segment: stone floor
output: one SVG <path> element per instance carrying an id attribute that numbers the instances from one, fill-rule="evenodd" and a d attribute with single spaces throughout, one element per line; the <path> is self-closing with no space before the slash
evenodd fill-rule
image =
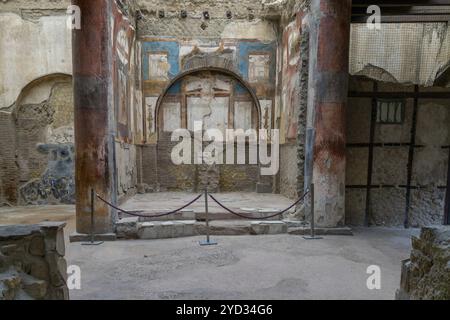
<path id="1" fill-rule="evenodd" d="M 401 260 L 409 257 L 411 246 L 410 236 L 418 234 L 418 229 L 370 228 L 356 228 L 353 236 L 324 236 L 323 240 L 305 240 L 300 236 L 284 234 L 280 235 L 246 236 L 214 236 L 220 245 L 202 248 L 197 243 L 205 237 L 194 237 L 158 240 L 134 240 L 110 242 L 94 247 L 66 242 L 67 249 L 66 258 L 69 265 L 78 265 L 82 272 L 82 289 L 71 291 L 71 299 L 319 299 L 393 299 L 400 282 Z M 66 237 L 75 230 L 74 206 L 41 206 L 33 207 L 0 208 L 0 224 L 37 223 L 43 221 L 66 221 L 68 225 L 65 230 Z M 235 209 L 243 208 L 254 209 L 279 209 L 287 207 L 293 201 L 276 195 L 254 194 L 220 194 L 220 199 Z M 193 198 L 192 194 L 177 193 L 161 199 L 155 195 L 139 195 L 128 201 L 123 207 L 135 210 L 158 210 L 171 209 Z M 381 290 L 367 290 L 367 267 L 374 264 L 381 267 Z M 202 210 L 201 199 L 197 209 Z"/>
<path id="2" fill-rule="evenodd" d="M 216 195 L 216 198 L 226 206 L 234 210 L 252 212 L 257 212 L 264 213 L 278 211 L 285 209 L 291 205 L 294 201 L 287 198 L 279 194 L 266 194 L 246 192 L 236 192 L 234 193 L 221 193 Z M 150 213 L 155 212 L 155 213 L 169 211 L 176 209 L 193 200 L 198 194 L 182 192 L 164 192 L 158 193 L 138 194 L 125 203 L 121 207 L 127 210 L 143 210 Z M 186 209 L 196 212 L 204 212 L 205 205 L 203 197 Z M 209 198 L 209 211 L 214 214 L 223 212 L 225 211 Z"/>
<path id="3" fill-rule="evenodd" d="M 205 237 L 197 237 L 157 240 L 116 241 L 97 246 L 84 246 L 74 243 L 68 245 L 67 258 L 69 264 L 79 266 L 82 271 L 81 291 L 74 290 L 70 293 L 72 299 L 264 299 L 272 300 L 279 299 L 393 299 L 400 283 L 401 260 L 409 257 L 411 234 L 416 234 L 418 230 L 372 228 L 355 230 L 355 236 L 326 236 L 321 240 L 304 240 L 301 236 L 287 235 L 243 236 L 214 236 L 213 240 L 219 241 L 217 246 L 202 247 L 197 243 Z M 367 277 L 366 271 L 369 265 L 378 265 L 381 269 L 381 290 L 369 290 L 366 285 Z"/>

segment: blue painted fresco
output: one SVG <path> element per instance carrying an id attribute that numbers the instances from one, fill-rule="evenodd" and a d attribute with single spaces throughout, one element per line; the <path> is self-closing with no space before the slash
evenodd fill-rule
<path id="1" fill-rule="evenodd" d="M 248 92 L 247 88 L 244 87 L 241 83 L 237 82 L 235 85 L 234 89 L 237 94 L 246 94 Z"/>
<path id="2" fill-rule="evenodd" d="M 180 47 L 178 42 L 174 41 L 156 41 L 154 42 L 143 42 L 142 47 L 142 53 L 143 55 L 142 62 L 144 70 L 143 74 L 144 80 L 149 80 L 149 64 L 148 57 L 149 53 L 154 52 L 167 52 L 168 56 L 168 61 L 170 65 L 169 76 L 170 79 L 174 78 L 180 71 L 179 58 L 179 51 Z"/>
<path id="3" fill-rule="evenodd" d="M 276 43 L 274 42 L 269 43 L 253 42 L 247 42 L 243 41 L 239 42 L 238 49 L 238 68 L 239 72 L 244 79 L 248 81 L 249 59 L 249 55 L 253 52 L 266 52 L 271 54 L 270 67 L 270 82 L 275 81 L 276 73 Z"/>
<path id="4" fill-rule="evenodd" d="M 239 41 L 237 59 L 238 71 L 243 78 L 248 81 L 249 55 L 253 52 L 266 52 L 271 54 L 270 67 L 270 82 L 274 83 L 276 75 L 276 42 L 266 43 L 251 41 Z M 178 42 L 174 41 L 155 41 L 151 42 L 143 42 L 142 47 L 142 51 L 143 57 L 142 61 L 143 67 L 143 76 L 144 80 L 149 80 L 149 74 L 148 55 L 152 52 L 167 52 L 168 56 L 168 61 L 170 65 L 169 76 L 170 79 L 174 78 L 180 71 L 180 55 L 179 57 L 180 46 Z M 169 90 L 169 94 L 176 94 L 181 92 L 181 81 L 177 81 Z M 236 84 L 236 93 L 246 93 L 247 90 L 240 84 Z"/>

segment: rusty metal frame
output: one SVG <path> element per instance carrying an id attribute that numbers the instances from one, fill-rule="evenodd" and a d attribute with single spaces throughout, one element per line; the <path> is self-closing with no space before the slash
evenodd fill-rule
<path id="1" fill-rule="evenodd" d="M 413 171 L 414 155 L 416 138 L 417 124 L 417 120 L 419 105 L 418 97 L 416 96 L 414 99 L 414 103 L 411 128 L 410 141 L 407 170 L 407 179 L 406 196 L 406 200 L 404 222 L 404 227 L 409 229 L 409 216 L 410 212 L 411 192 L 411 186 Z M 419 86 L 415 85 L 414 90 L 415 94 L 419 92 Z"/>
<path id="2" fill-rule="evenodd" d="M 401 188 L 406 189 L 406 199 L 404 221 L 405 227 L 409 227 L 409 221 L 411 197 L 411 190 L 420 189 L 420 187 L 412 185 L 413 166 L 415 149 L 422 148 L 426 146 L 416 144 L 416 138 L 417 120 L 419 104 L 419 99 L 437 99 L 446 100 L 450 99 L 450 92 L 422 92 L 417 84 L 414 88 L 414 91 L 408 92 L 378 92 L 374 84 L 373 90 L 365 92 L 350 91 L 348 96 L 351 98 L 359 97 L 372 99 L 372 112 L 371 117 L 373 118 L 376 105 L 374 103 L 378 98 L 393 99 L 397 98 L 410 99 L 414 99 L 413 116 L 411 127 L 411 131 L 410 142 L 406 143 L 398 143 L 394 142 L 384 143 L 375 143 L 372 134 L 374 121 L 371 121 L 370 130 L 370 143 L 347 143 L 346 148 L 369 148 L 368 172 L 367 185 L 346 185 L 346 189 L 366 189 L 366 197 L 365 220 L 366 226 L 370 221 L 370 190 L 378 188 Z M 373 185 L 371 177 L 373 169 L 373 149 L 376 147 L 390 147 L 408 147 L 409 151 L 408 157 L 407 174 L 407 185 Z M 450 224 L 450 146 L 443 146 L 442 149 L 449 149 L 449 160 L 448 167 L 447 186 L 438 186 L 437 189 L 446 189 L 446 194 L 443 224 Z"/>
<path id="3" fill-rule="evenodd" d="M 448 148 L 449 150 L 448 165 L 446 193 L 444 215 L 444 220 L 443 224 L 446 225 L 450 225 L 450 147 Z"/>
<path id="4" fill-rule="evenodd" d="M 366 193 L 366 203 L 364 223 L 365 227 L 370 225 L 371 193 L 371 189 L 373 174 L 374 150 L 375 130 L 377 123 L 376 119 L 377 117 L 378 104 L 377 103 L 377 98 L 373 97 L 371 103 L 371 113 L 369 145 L 368 166 L 367 180 Z M 373 83 L 373 89 L 374 93 L 378 92 L 378 84 L 375 80 Z"/>

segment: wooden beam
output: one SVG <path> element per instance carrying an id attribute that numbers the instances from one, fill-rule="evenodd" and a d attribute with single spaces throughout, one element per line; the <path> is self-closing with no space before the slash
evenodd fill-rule
<path id="1" fill-rule="evenodd" d="M 369 0 L 352 0 L 352 7 L 361 7 L 373 5 L 386 6 L 441 6 L 450 5 L 450 0 L 373 0 L 367 1 Z"/>
<path id="2" fill-rule="evenodd" d="M 394 15 L 390 16 L 384 15 L 381 16 L 381 23 L 416 23 L 439 22 L 450 22 L 450 14 L 447 15 L 404 15 L 398 16 Z M 366 23 L 370 15 L 365 16 L 352 16 L 351 21 L 353 23 Z"/>
<path id="3" fill-rule="evenodd" d="M 376 92 L 378 93 L 370 92 L 360 92 L 350 91 L 348 96 L 351 98 L 388 98 L 386 99 L 393 98 L 412 98 L 433 99 L 450 99 L 450 92 Z"/>
<path id="4" fill-rule="evenodd" d="M 450 151 L 449 149 L 448 166 L 447 180 L 446 195 L 445 203 L 444 216 L 444 225 L 450 225 Z"/>
<path id="5" fill-rule="evenodd" d="M 381 11 L 381 15 L 389 15 L 387 16 L 396 15 L 445 15 L 450 14 L 450 6 L 406 6 L 408 7 L 402 6 L 396 7 L 380 7 Z M 367 13 L 367 7 L 352 7 L 352 16 L 368 16 L 371 15 Z"/>

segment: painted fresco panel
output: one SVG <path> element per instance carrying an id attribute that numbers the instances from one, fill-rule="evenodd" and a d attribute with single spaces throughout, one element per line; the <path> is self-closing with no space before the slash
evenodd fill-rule
<path id="1" fill-rule="evenodd" d="M 211 129 L 219 129 L 224 133 L 228 126 L 229 97 L 210 97 L 207 96 L 203 97 L 187 97 L 187 108 L 188 130 L 194 130 L 194 121 L 203 121 L 204 130 Z"/>
<path id="2" fill-rule="evenodd" d="M 260 100 L 261 112 L 261 128 L 266 129 L 271 129 L 272 127 L 272 100 Z"/>
<path id="3" fill-rule="evenodd" d="M 234 120 L 234 128 L 237 129 L 242 129 L 246 130 L 252 128 L 252 115 L 253 103 L 250 101 L 236 101 L 235 103 Z"/>
<path id="4" fill-rule="evenodd" d="M 145 99 L 146 111 L 146 120 L 147 130 L 148 136 L 150 136 L 156 132 L 155 123 L 155 110 L 158 97 L 148 97 Z"/>
<path id="5" fill-rule="evenodd" d="M 181 104 L 178 102 L 166 102 L 162 104 L 164 121 L 163 128 L 164 126 L 164 131 L 169 132 L 171 132 L 175 130 L 180 128 L 181 124 Z"/>
<path id="6" fill-rule="evenodd" d="M 125 18 L 115 5 L 113 10 L 114 18 L 114 29 L 113 50 L 115 58 L 114 61 L 114 76 L 113 81 L 115 104 L 118 138 L 131 143 L 132 120 L 131 115 L 131 107 L 133 104 L 133 100 L 131 97 L 131 62 L 132 56 L 131 54 L 134 43 L 134 30 L 130 24 L 129 20 Z"/>
<path id="7" fill-rule="evenodd" d="M 148 55 L 149 63 L 148 61 L 149 69 L 149 76 L 150 80 L 165 81 L 169 81 L 169 72 L 170 66 L 168 60 L 168 53 L 151 53 Z"/>
<path id="8" fill-rule="evenodd" d="M 270 74 L 270 54 L 249 54 L 249 83 L 261 82 L 265 82 L 269 80 Z"/>

